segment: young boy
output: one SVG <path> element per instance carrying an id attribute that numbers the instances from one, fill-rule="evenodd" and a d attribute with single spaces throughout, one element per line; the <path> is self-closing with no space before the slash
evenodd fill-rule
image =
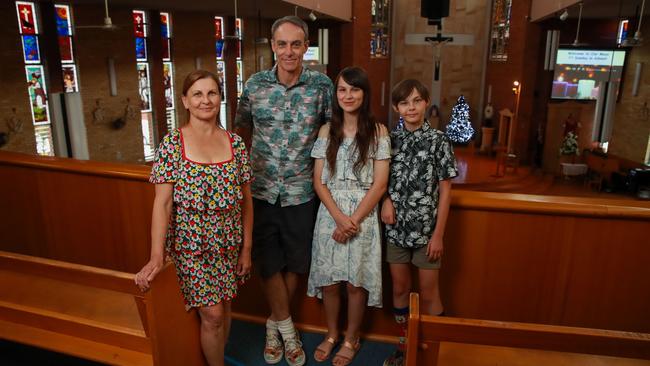
<path id="1" fill-rule="evenodd" d="M 392 154 L 388 192 L 388 198 L 383 201 L 381 219 L 386 225 L 387 250 L 386 255 L 390 268 L 393 285 L 393 308 L 395 319 L 402 333 L 397 351 L 384 362 L 384 366 L 398 366 L 403 364 L 408 313 L 409 294 L 411 290 L 411 264 L 418 268 L 418 276 L 420 287 L 421 312 L 432 315 L 443 315 L 443 307 L 439 295 L 438 276 L 443 249 L 443 238 L 450 205 L 451 193 L 451 179 L 457 175 L 456 163 L 450 140 L 444 133 L 431 127 L 425 119 L 425 113 L 430 102 L 428 89 L 418 80 L 407 79 L 394 86 L 391 97 L 393 107 L 403 121 L 403 125 L 391 132 Z"/>

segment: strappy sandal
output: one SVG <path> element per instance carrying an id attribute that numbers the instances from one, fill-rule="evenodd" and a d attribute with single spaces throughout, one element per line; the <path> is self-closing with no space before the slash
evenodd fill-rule
<path id="1" fill-rule="evenodd" d="M 350 364 L 356 355 L 360 348 L 360 343 L 358 338 L 354 343 L 347 340 L 345 340 L 339 350 L 334 357 L 332 364 L 335 366 L 346 366 Z"/>
<path id="2" fill-rule="evenodd" d="M 330 358 L 332 351 L 335 347 L 337 343 L 337 339 L 332 337 L 328 337 L 318 345 L 314 353 L 314 359 L 318 362 L 323 362 Z M 322 356 L 317 356 L 320 354 Z"/>

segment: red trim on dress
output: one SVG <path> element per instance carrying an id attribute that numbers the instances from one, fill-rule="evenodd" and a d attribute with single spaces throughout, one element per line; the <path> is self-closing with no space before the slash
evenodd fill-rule
<path id="1" fill-rule="evenodd" d="M 234 140 L 233 135 L 228 131 L 224 131 L 228 134 L 230 142 L 230 148 L 231 156 L 229 159 L 221 161 L 222 162 L 209 163 L 193 161 L 187 157 L 185 151 L 183 134 L 180 128 L 178 130 L 180 135 L 181 151 L 183 159 L 192 163 L 202 165 L 218 165 L 226 163 L 233 161 L 235 154 L 233 144 Z"/>

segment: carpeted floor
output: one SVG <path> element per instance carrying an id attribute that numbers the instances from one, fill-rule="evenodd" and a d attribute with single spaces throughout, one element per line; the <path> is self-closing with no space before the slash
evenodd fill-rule
<path id="1" fill-rule="evenodd" d="M 226 364 L 230 366 L 263 366 L 267 365 L 264 360 L 262 355 L 264 344 L 264 339 L 265 329 L 263 325 L 249 323 L 238 321 L 233 321 L 233 325 L 230 340 L 226 348 Z M 364 366 L 381 366 L 384 360 L 394 349 L 394 345 L 383 343 L 362 340 L 361 348 L 351 365 Z M 330 360 L 320 363 L 313 360 L 313 354 L 317 346 L 323 339 L 323 335 L 314 333 L 301 333 L 301 337 L 304 349 L 308 357 L 307 365 L 332 365 Z M 283 366 L 287 365 L 286 361 L 282 360 L 278 365 Z"/>
<path id="2" fill-rule="evenodd" d="M 230 339 L 226 349 L 226 366 L 267 366 L 262 355 L 264 343 L 264 326 L 240 321 L 233 321 Z M 0 366 L 98 366 L 101 364 L 49 351 L 11 342 L 0 340 Z M 351 365 L 364 366 L 381 366 L 384 360 L 394 349 L 393 345 L 378 342 L 362 341 L 361 349 Z M 313 353 L 317 346 L 323 339 L 322 334 L 308 333 L 301 333 L 304 348 L 308 358 L 306 365 L 331 365 L 330 361 L 319 363 L 313 359 Z M 283 360 L 276 365 L 285 366 L 287 362 Z"/>

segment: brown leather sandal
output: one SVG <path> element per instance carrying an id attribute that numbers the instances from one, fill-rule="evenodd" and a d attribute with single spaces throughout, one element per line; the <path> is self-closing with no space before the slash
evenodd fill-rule
<path id="1" fill-rule="evenodd" d="M 314 359 L 318 362 L 323 362 L 327 360 L 331 355 L 332 350 L 334 349 L 337 343 L 336 339 L 332 337 L 328 337 L 318 345 L 314 353 Z"/>
<path id="2" fill-rule="evenodd" d="M 331 363 L 335 366 L 346 366 L 350 364 L 353 360 L 360 348 L 360 344 L 359 339 L 355 339 L 354 343 L 347 340 L 345 340 L 339 350 L 334 357 Z"/>

